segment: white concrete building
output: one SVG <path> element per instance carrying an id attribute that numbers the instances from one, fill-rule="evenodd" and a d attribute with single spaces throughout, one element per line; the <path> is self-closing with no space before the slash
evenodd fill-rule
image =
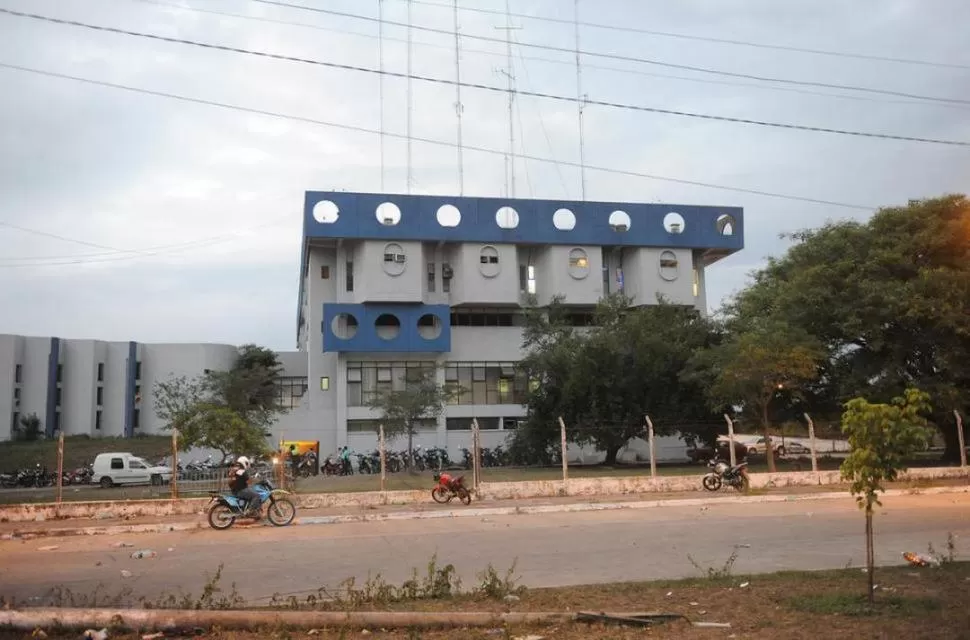
<path id="1" fill-rule="evenodd" d="M 322 454 L 346 444 L 361 452 L 376 447 L 376 412 L 367 406 L 377 392 L 403 387 L 408 369 L 436 366 L 440 383 L 458 383 L 463 389 L 441 416 L 418 432 L 417 444 L 446 447 L 454 458 L 471 443 L 470 420 L 477 417 L 486 448 L 502 443 L 525 415 L 526 380 L 516 365 L 522 357 L 522 305 L 531 294 L 543 305 L 559 294 L 575 311 L 576 323 L 584 324 L 601 296 L 622 290 L 642 305 L 656 304 L 658 296 L 706 311 L 705 271 L 711 264 L 743 247 L 743 214 L 738 208 L 307 192 L 304 207 L 304 231 L 296 329 L 298 351 L 279 354 L 285 368 L 280 390 L 282 404 L 290 410 L 275 427 L 275 438 L 319 440 Z M 153 383 L 179 375 L 197 376 L 207 369 L 227 370 L 237 353 L 234 346 L 121 343 L 0 335 L 0 417 L 0 439 L 8 439 L 21 416 L 36 413 L 45 432 L 99 436 L 159 433 L 162 426 L 153 412 Z M 660 457 L 680 457 L 684 448 L 678 437 L 659 441 Z"/>

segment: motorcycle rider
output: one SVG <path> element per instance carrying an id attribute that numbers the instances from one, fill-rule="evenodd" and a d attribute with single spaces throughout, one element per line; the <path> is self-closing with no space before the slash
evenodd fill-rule
<path id="1" fill-rule="evenodd" d="M 253 489 L 249 487 L 249 481 L 253 475 L 250 473 L 251 462 L 246 456 L 240 456 L 234 463 L 230 471 L 230 476 L 229 489 L 237 499 L 246 501 L 245 514 L 259 513 L 262 501 L 259 494 Z"/>

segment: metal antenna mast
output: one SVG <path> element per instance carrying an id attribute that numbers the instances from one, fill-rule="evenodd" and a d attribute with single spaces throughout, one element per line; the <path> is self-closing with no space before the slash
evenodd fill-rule
<path id="1" fill-rule="evenodd" d="M 584 139 L 584 107 L 585 95 L 583 94 L 580 38 L 579 15 L 579 4 L 580 0 L 574 0 L 574 21 L 575 43 L 576 76 L 577 80 L 577 99 L 580 154 L 581 186 L 582 200 L 586 200 L 585 148 Z"/>
<path id="2" fill-rule="evenodd" d="M 379 44 L 379 84 L 380 136 L 381 192 L 385 192 L 385 139 L 384 132 L 385 128 L 384 105 L 384 64 L 383 41 L 383 29 L 384 25 L 383 14 L 383 0 L 378 0 Z"/>
<path id="3" fill-rule="evenodd" d="M 413 111 L 412 88 L 412 51 L 413 47 L 412 38 L 412 0 L 407 0 L 407 77 L 407 120 L 406 124 L 407 150 L 407 194 L 411 193 L 413 178 L 412 151 L 412 119 Z"/>
<path id="4" fill-rule="evenodd" d="M 460 33 L 459 20 L 459 0 L 454 0 L 453 6 L 455 34 L 455 58 L 456 80 L 456 95 L 457 133 L 458 173 L 459 185 L 459 195 L 463 195 L 464 189 L 463 166 L 462 118 L 463 105 L 461 99 Z"/>
<path id="5" fill-rule="evenodd" d="M 507 77 L 508 85 L 509 150 L 506 178 L 506 196 L 514 198 L 516 189 L 515 184 L 515 138 L 514 117 L 515 95 L 515 75 L 512 51 L 511 31 L 522 28 L 512 26 L 511 19 L 510 1 L 506 0 L 506 25 L 502 27 L 495 27 L 506 31 L 507 58 L 508 70 L 501 72 Z"/>

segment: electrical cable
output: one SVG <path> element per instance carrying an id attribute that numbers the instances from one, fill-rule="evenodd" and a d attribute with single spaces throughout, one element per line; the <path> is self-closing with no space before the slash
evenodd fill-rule
<path id="1" fill-rule="evenodd" d="M 783 45 L 777 45 L 743 40 L 729 39 L 653 30 L 635 27 L 579 21 L 579 26 L 593 28 L 677 39 L 682 39 L 740 46 L 836 57 L 852 58 L 865 60 L 945 68 L 970 69 L 970 65 L 917 59 L 854 53 Z M 573 20 L 517 13 L 512 13 L 510 16 L 538 21 L 568 25 L 574 24 Z M 475 7 L 463 7 L 461 10 L 491 15 L 505 15 L 505 12 Z M 425 0 L 414 0 L 414 4 L 442 8 L 450 8 L 450 6 Z"/>
<path id="2" fill-rule="evenodd" d="M 188 96 L 115 83 L 1 62 L 0 67 L 49 77 L 69 80 L 136 93 L 252 114 L 343 130 L 376 135 L 380 131 L 362 126 L 331 122 L 318 119 Z M 755 189 L 673 177 L 630 170 L 591 165 L 587 165 L 587 169 L 610 174 L 627 176 L 766 197 L 866 211 L 874 211 L 879 207 L 872 205 L 863 205 Z M 527 159 L 537 162 L 556 164 L 578 168 L 578 162 L 528 155 Z M 414 136 L 415 141 L 431 145 L 453 148 L 456 143 Z M 466 149 L 487 154 L 504 156 L 506 151 L 484 147 L 465 145 Z M 403 134 L 386 133 L 389 137 L 404 138 Z"/>
<path id="3" fill-rule="evenodd" d="M 584 63 L 582 68 L 599 70 L 638 76 L 660 78 L 688 82 L 741 87 L 758 90 L 791 93 L 836 99 L 886 104 L 915 105 L 966 110 L 970 109 L 970 105 L 966 105 L 918 100 L 896 100 L 867 96 L 850 95 L 768 85 L 674 75 L 603 65 Z M 379 36 L 368 33 L 304 23 L 195 7 L 184 6 L 158 0 L 126 0 L 144 4 L 252 21 L 290 26 L 377 40 Z M 534 56 L 525 56 L 520 52 L 519 57 L 524 60 L 561 65 L 574 66 L 574 62 Z M 505 57 L 506 53 L 461 47 L 462 52 L 497 57 Z M 413 45 L 452 51 L 451 47 L 413 39 Z M 383 40 L 401 43 L 407 43 L 406 39 L 389 37 L 385 35 Z"/>
<path id="4" fill-rule="evenodd" d="M 849 85 L 787 79 L 733 72 L 683 64 L 672 63 L 646 58 L 580 50 L 582 56 L 606 58 L 712 74 L 769 82 L 840 89 L 937 101 L 970 104 L 970 100 L 929 96 L 896 91 Z M 275 0 L 248 0 L 258 3 L 320 13 L 348 18 L 374 22 L 378 18 L 316 7 L 308 7 Z M 520 46 L 531 48 L 554 51 L 575 55 L 576 49 L 525 42 L 521 42 Z M 486 36 L 463 34 L 463 37 L 495 43 L 504 43 L 502 39 Z M 411 28 L 429 32 L 451 35 L 446 29 L 415 25 Z M 384 24 L 396 26 L 407 26 L 402 23 L 384 20 Z"/>
<path id="5" fill-rule="evenodd" d="M 228 52 L 338 69 L 406 79 L 411 78 L 425 82 L 455 86 L 456 80 L 378 70 L 357 65 L 350 65 L 196 41 L 91 24 L 14 11 L 0 8 L 1 13 L 54 23 L 131 36 Z M 776 128 L 861 137 L 966 147 L 970 147 L 970 142 L 876 133 L 768 121 L 667 109 L 590 99 L 582 99 L 583 104 L 675 116 Z M 572 103 L 581 102 L 577 98 L 541 92 L 528 92 L 513 90 L 517 94 Z M 460 86 L 500 93 L 510 93 L 509 89 L 477 83 L 461 83 Z M 261 2 L 270 0 L 251 0 Z"/>

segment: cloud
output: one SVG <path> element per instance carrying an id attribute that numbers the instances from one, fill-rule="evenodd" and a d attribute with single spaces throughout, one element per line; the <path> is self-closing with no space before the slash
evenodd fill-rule
<path id="1" fill-rule="evenodd" d="M 0 221 L 100 245 L 93 247 L 0 227 L 0 292 L 5 332 L 160 341 L 260 342 L 279 349 L 293 347 L 303 192 L 309 189 L 379 190 L 382 176 L 379 136 L 211 107 L 0 69 L 5 92 L 0 119 Z M 589 164 L 876 207 L 967 189 L 970 159 L 965 149 L 723 123 L 591 106 L 585 110 L 585 157 Z M 371 129 L 380 127 L 377 76 L 0 16 L 0 61 Z M 951 4 L 945 13 L 913 0 L 833 5 L 822 10 L 809 0 L 651 3 L 582 1 L 583 20 L 722 38 L 970 64 L 961 25 L 970 19 L 970 5 Z M 970 140 L 967 107 L 840 90 L 780 85 L 584 56 L 583 88 L 590 98 L 702 113 L 927 137 Z M 297 26 L 223 16 L 129 0 L 93 0 L 77 6 L 48 0 L 14 0 L 10 7 L 110 26 L 368 67 L 378 66 L 377 24 L 249 2 L 179 1 L 189 7 L 301 23 Z M 967 71 L 744 47 L 583 27 L 583 49 L 746 73 L 960 98 L 970 95 Z M 778 234 L 844 217 L 865 218 L 866 212 L 594 171 L 588 171 L 588 198 L 743 206 L 746 211 L 746 249 L 709 269 L 706 286 L 711 308 L 744 284 L 748 272 L 787 247 Z M 518 153 L 578 161 L 579 142 L 575 104 L 519 95 L 514 113 Z M 504 16 L 463 12 L 463 81 L 504 87 L 505 45 L 469 36 L 503 37 Z M 462 90 L 464 144 L 503 151 L 509 135 L 505 95 L 466 87 Z M 519 89 L 575 96 L 576 78 L 572 53 L 515 47 L 515 73 Z M 455 88 L 413 80 L 412 135 L 447 141 L 456 140 Z M 415 141 L 412 146 L 414 193 L 457 192 L 456 150 Z M 518 159 L 517 194 L 525 197 L 579 198 L 579 170 Z M 447 79 L 455 77 L 452 36 L 416 31 L 412 72 Z M 504 157 L 465 150 L 465 195 L 497 195 L 504 190 Z M 571 48 L 573 25 L 514 19 L 516 41 Z M 385 132 L 403 134 L 408 124 L 407 81 L 389 78 L 384 82 Z M 407 191 L 407 144 L 386 137 L 383 176 L 387 191 Z M 385 27 L 385 70 L 407 72 L 405 29 Z M 414 23 L 447 30 L 453 28 L 450 10 L 416 4 Z M 513 1 L 515 12 L 570 18 L 546 0 Z M 336 0 L 326 9 L 377 16 L 377 2 Z M 406 3 L 392 0 L 383 3 L 387 20 L 405 20 Z M 505 3 L 495 0 L 474 5 L 502 11 Z"/>

